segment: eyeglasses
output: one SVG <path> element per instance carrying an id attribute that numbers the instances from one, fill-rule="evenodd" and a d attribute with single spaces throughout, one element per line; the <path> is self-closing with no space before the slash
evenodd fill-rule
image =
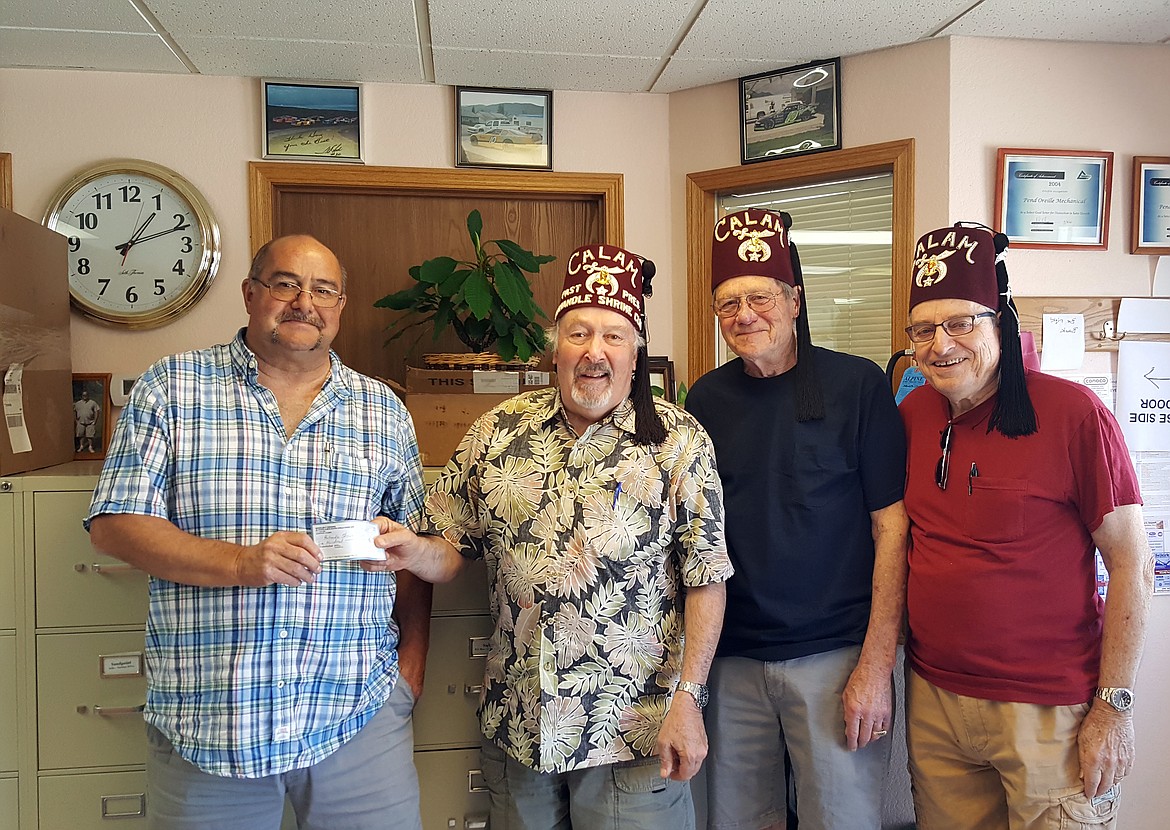
<path id="1" fill-rule="evenodd" d="M 940 489 L 945 490 L 947 486 L 950 460 L 953 429 L 953 424 L 949 421 L 946 427 L 941 434 L 940 447 L 942 454 L 937 464 L 935 476 L 936 484 Z"/>
<path id="2" fill-rule="evenodd" d="M 966 335 L 972 332 L 978 319 L 996 317 L 996 313 L 988 311 L 972 315 L 963 315 L 950 318 L 939 324 L 923 323 L 916 324 L 906 327 L 905 331 L 911 341 L 918 343 L 930 342 L 934 337 L 936 329 L 941 327 L 947 335 L 954 337 Z"/>
<path id="3" fill-rule="evenodd" d="M 331 308 L 338 305 L 343 294 L 335 289 L 320 287 L 309 289 L 303 289 L 299 284 L 289 281 L 278 281 L 272 284 L 266 283 L 257 278 L 252 278 L 252 280 L 267 288 L 275 299 L 285 302 L 295 301 L 302 294 L 308 294 L 316 307 L 323 308 Z"/>
<path id="4" fill-rule="evenodd" d="M 746 302 L 753 312 L 760 313 L 768 311 L 774 307 L 777 298 L 783 292 L 757 292 L 741 296 L 726 298 L 713 303 L 713 308 L 716 315 L 722 318 L 730 318 L 735 316 L 739 313 L 742 302 Z"/>

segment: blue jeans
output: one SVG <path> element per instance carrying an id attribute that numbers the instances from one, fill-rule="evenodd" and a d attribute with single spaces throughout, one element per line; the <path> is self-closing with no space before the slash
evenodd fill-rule
<path id="1" fill-rule="evenodd" d="M 293 806 L 300 830 L 421 830 L 418 781 L 413 762 L 412 708 L 414 700 L 407 683 L 401 679 L 382 708 L 354 737 L 314 766 L 259 778 L 231 778 L 208 774 L 183 759 L 158 729 L 148 725 L 147 812 L 150 830 L 279 830 L 286 796 Z"/>
<path id="2" fill-rule="evenodd" d="M 659 776 L 660 762 L 657 757 L 579 769 L 564 773 L 539 773 L 510 758 L 494 744 L 484 740 L 481 758 L 484 778 L 491 795 L 490 830 L 694 830 L 695 818 L 689 783 L 663 779 Z"/>

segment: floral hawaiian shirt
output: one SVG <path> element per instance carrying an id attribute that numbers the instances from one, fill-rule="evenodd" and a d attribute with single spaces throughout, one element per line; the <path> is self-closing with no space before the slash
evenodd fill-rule
<path id="1" fill-rule="evenodd" d="M 668 433 L 662 445 L 642 446 L 633 442 L 634 412 L 628 400 L 578 438 L 567 422 L 557 388 L 524 393 L 491 410 L 474 424 L 428 495 L 423 531 L 443 535 L 469 558 L 486 558 L 494 622 L 479 713 L 483 734 L 518 761 L 541 772 L 558 772 L 651 756 L 682 665 L 685 587 L 725 581 L 732 573 L 724 537 L 722 492 L 709 437 L 689 413 L 664 402 L 656 402 Z"/>

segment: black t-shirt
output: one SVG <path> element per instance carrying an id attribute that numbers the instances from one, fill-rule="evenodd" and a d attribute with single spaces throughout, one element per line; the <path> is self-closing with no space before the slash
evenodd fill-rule
<path id="1" fill-rule="evenodd" d="M 824 420 L 797 423 L 794 406 L 795 371 L 766 379 L 748 376 L 738 358 L 699 378 L 687 396 L 686 408 L 693 413 L 712 437 L 724 490 L 727 542 L 736 573 L 728 582 L 727 608 L 718 654 L 784 661 L 863 642 L 870 609 L 874 551 L 869 514 L 902 499 L 905 476 L 905 439 L 901 420 L 884 373 L 870 360 L 814 347 L 815 373 L 823 391 L 826 413 Z"/>

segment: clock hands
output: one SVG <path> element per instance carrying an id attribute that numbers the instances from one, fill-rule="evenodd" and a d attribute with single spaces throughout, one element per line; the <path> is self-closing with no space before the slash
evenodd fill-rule
<path id="1" fill-rule="evenodd" d="M 128 242 L 122 245 L 116 246 L 116 250 L 123 253 L 123 260 L 131 247 L 146 241 L 171 233 L 189 228 L 190 224 L 185 222 L 180 218 L 178 222 L 174 227 L 145 236 L 138 236 L 155 214 L 152 214 L 139 230 Z"/>
<path id="2" fill-rule="evenodd" d="M 137 229 L 126 243 L 114 247 L 123 255 L 122 263 L 124 266 L 126 258 L 131 247 L 139 241 L 139 237 L 157 214 L 157 212 L 152 212 L 146 219 Z"/>
<path id="3" fill-rule="evenodd" d="M 138 244 L 145 241 L 171 233 L 189 228 L 191 225 L 180 220 L 178 224 L 170 229 L 164 230 L 138 239 L 133 243 Z"/>

